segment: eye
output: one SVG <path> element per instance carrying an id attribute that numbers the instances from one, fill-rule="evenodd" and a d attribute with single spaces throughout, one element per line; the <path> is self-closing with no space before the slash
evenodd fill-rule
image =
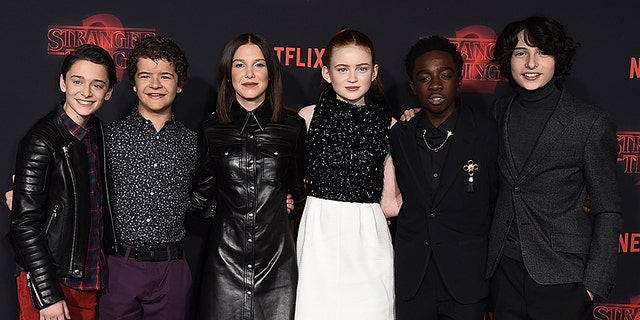
<path id="1" fill-rule="evenodd" d="M 82 81 L 75 79 L 77 80 L 72 80 L 72 83 L 77 85 L 82 84 Z"/>
<path id="2" fill-rule="evenodd" d="M 549 55 L 547 52 L 540 50 L 539 53 L 540 56 L 544 56 L 545 57 Z"/>
<path id="3" fill-rule="evenodd" d="M 444 80 L 448 80 L 452 78 L 453 76 L 452 74 L 448 73 L 442 73 L 440 77 L 440 78 Z"/>
<path id="4" fill-rule="evenodd" d="M 237 63 L 234 63 L 233 67 L 236 68 L 240 68 L 244 67 L 244 63 L 240 62 L 235 62 Z"/>
<path id="5" fill-rule="evenodd" d="M 258 68 L 262 68 L 266 67 L 266 64 L 263 62 L 258 62 L 254 64 L 254 67 Z"/>
<path id="6" fill-rule="evenodd" d="M 105 85 L 101 83 L 97 83 L 93 85 L 95 88 L 101 90 L 105 88 Z"/>
<path id="7" fill-rule="evenodd" d="M 361 73 L 365 73 L 369 71 L 369 67 L 367 66 L 362 66 L 358 67 L 357 71 Z"/>
<path id="8" fill-rule="evenodd" d="M 340 67 L 336 68 L 336 71 L 340 73 L 344 73 L 348 72 L 348 69 L 345 67 Z"/>
<path id="9" fill-rule="evenodd" d="M 513 54 L 514 57 L 523 57 L 526 53 L 523 51 L 514 51 Z"/>

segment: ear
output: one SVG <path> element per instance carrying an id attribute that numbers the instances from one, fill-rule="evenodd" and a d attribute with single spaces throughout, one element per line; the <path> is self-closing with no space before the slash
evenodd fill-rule
<path id="1" fill-rule="evenodd" d="M 371 80 L 372 82 L 377 78 L 378 74 L 378 68 L 379 70 L 378 64 L 375 64 L 373 67 L 372 77 Z"/>
<path id="2" fill-rule="evenodd" d="M 113 86 L 106 94 L 104 99 L 105 101 L 110 99 L 112 95 L 113 91 Z"/>
<path id="3" fill-rule="evenodd" d="M 61 92 L 66 93 L 66 84 L 63 76 L 61 73 L 60 77 L 59 84 Z"/>
<path id="4" fill-rule="evenodd" d="M 410 84 L 409 85 L 411 90 L 414 95 L 416 95 L 416 92 L 415 87 L 413 81 L 412 81 L 408 83 Z"/>
<path id="5" fill-rule="evenodd" d="M 182 91 L 182 86 L 178 86 L 177 91 L 177 93 L 181 93 Z"/>
<path id="6" fill-rule="evenodd" d="M 327 66 L 323 66 L 322 69 L 322 75 L 323 79 L 329 83 L 331 83 L 331 78 L 329 72 L 329 70 Z"/>

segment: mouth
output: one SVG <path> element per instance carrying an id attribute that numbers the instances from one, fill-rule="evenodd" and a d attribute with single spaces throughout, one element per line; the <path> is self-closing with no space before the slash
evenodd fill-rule
<path id="1" fill-rule="evenodd" d="M 444 97 L 440 96 L 432 96 L 428 98 L 428 101 L 433 105 L 437 105 L 441 104 L 445 101 Z"/>
<path id="2" fill-rule="evenodd" d="M 245 88 L 246 87 L 252 88 L 257 86 L 258 84 L 259 83 L 251 82 L 247 82 L 242 84 Z"/>
<path id="3" fill-rule="evenodd" d="M 348 91 L 355 91 L 359 90 L 360 87 L 358 86 L 348 86 L 344 88 Z"/>
<path id="4" fill-rule="evenodd" d="M 95 103 L 95 101 L 91 100 L 79 99 L 75 99 L 78 104 L 80 105 L 87 106 L 91 105 Z"/>
<path id="5" fill-rule="evenodd" d="M 527 80 L 534 80 L 538 79 L 541 75 L 540 73 L 523 73 L 522 76 Z"/>
<path id="6" fill-rule="evenodd" d="M 149 93 L 146 95 L 152 99 L 160 99 L 164 97 L 166 95 L 159 93 Z"/>

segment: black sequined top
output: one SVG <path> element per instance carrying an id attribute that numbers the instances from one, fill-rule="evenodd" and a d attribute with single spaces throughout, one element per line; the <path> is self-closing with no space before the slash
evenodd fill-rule
<path id="1" fill-rule="evenodd" d="M 380 201 L 382 191 L 384 162 L 389 146 L 389 130 L 390 118 L 384 99 L 367 97 L 367 101 L 373 102 L 364 106 L 351 104 L 337 99 L 334 90 L 328 90 L 323 96 L 315 108 L 306 139 L 307 157 L 306 187 L 309 195 L 320 198 L 339 201 L 366 203 L 376 203 Z"/>

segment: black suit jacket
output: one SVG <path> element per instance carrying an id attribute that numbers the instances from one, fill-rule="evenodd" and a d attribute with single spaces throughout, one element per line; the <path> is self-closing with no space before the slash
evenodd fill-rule
<path id="1" fill-rule="evenodd" d="M 459 115 L 443 169 L 439 188 L 431 198 L 430 186 L 422 165 L 415 136 L 419 114 L 408 122 L 398 122 L 391 130 L 391 152 L 395 167 L 397 183 L 404 198 L 397 222 L 395 249 L 396 292 L 399 298 L 407 299 L 415 295 L 423 279 L 429 259 L 434 258 L 445 284 L 455 299 L 462 303 L 476 302 L 488 295 L 488 283 L 485 277 L 488 234 L 497 191 L 497 128 L 495 122 L 477 110 L 458 103 Z M 469 175 L 462 168 L 471 160 L 479 166 L 474 175 L 474 193 L 467 192 Z"/>
<path id="2" fill-rule="evenodd" d="M 518 141 L 509 141 L 508 122 L 514 97 L 497 100 L 495 112 L 500 132 L 499 164 L 500 176 L 500 190 L 491 235 L 487 275 L 491 276 L 495 271 L 501 257 L 509 227 L 516 213 L 524 265 L 535 282 L 542 284 L 556 284 L 582 282 L 587 289 L 603 297 L 611 291 L 615 277 L 615 269 L 618 240 L 622 219 L 621 214 L 621 203 L 616 177 L 618 148 L 616 127 L 605 112 L 576 99 L 563 90 L 557 106 L 544 128 L 534 148 L 520 171 L 515 168 L 511 150 L 518 147 Z M 591 211 L 586 215 L 581 208 L 587 192 L 591 198 Z"/>

